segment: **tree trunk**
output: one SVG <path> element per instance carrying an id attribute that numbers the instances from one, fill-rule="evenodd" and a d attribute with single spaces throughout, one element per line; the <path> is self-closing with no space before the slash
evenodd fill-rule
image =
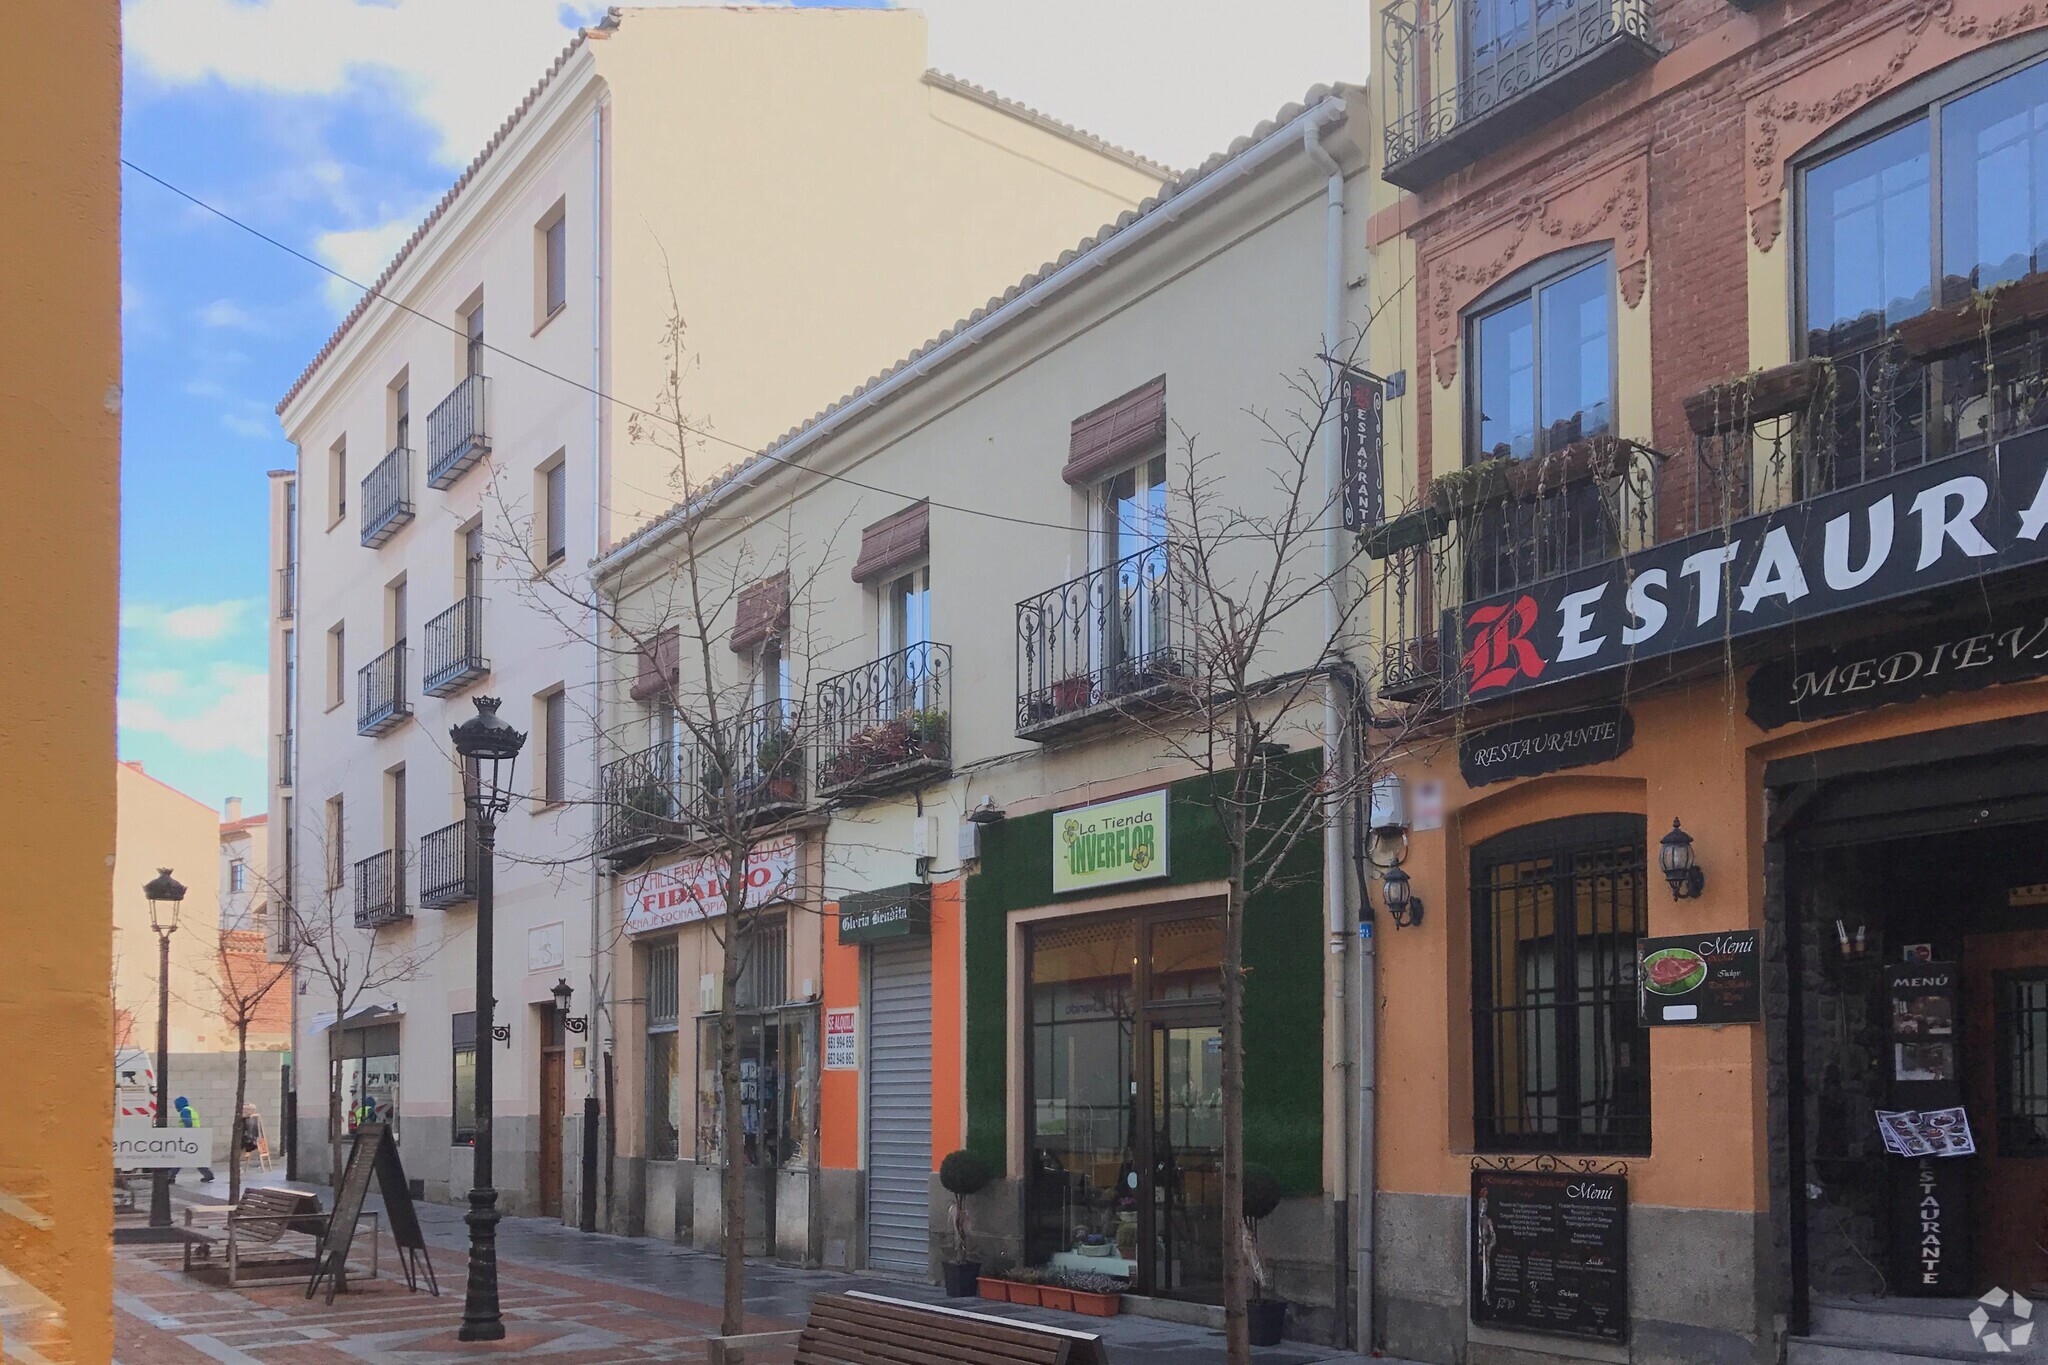
<path id="1" fill-rule="evenodd" d="M 1226 1348 L 1228 1365 L 1249 1365 L 1251 1359 L 1246 1308 L 1246 1269 L 1243 1240 L 1244 1106 L 1242 1025 L 1245 859 L 1245 833 L 1242 815 L 1234 810 L 1224 818 L 1237 827 L 1229 832 L 1229 872 L 1226 892 L 1223 953 L 1222 1091 L 1223 1123 L 1222 1185 L 1223 1205 L 1221 1221 Z"/>
<path id="2" fill-rule="evenodd" d="M 721 1334 L 734 1335 L 744 1332 L 744 1270 L 746 1235 L 746 1185 L 748 1170 L 744 1142 L 736 997 L 745 938 L 741 927 L 751 912 L 745 911 L 745 853 L 740 850 L 729 860 L 728 915 L 719 1020 L 720 1133 L 723 1275 Z"/>
<path id="3" fill-rule="evenodd" d="M 343 1045 L 341 1027 L 344 1005 L 343 994 L 336 992 L 336 1019 L 328 1032 L 327 1060 L 329 1097 L 328 1116 L 330 1159 L 330 1185 L 338 1194 L 342 1172 L 341 1154 L 342 1137 L 346 1126 L 342 1108 L 343 1103 L 340 1060 L 336 1050 Z"/>
<path id="4" fill-rule="evenodd" d="M 240 1203 L 241 1191 L 245 1121 L 243 1117 L 246 1100 L 247 1074 L 247 1037 L 249 1021 L 245 1010 L 243 1016 L 237 1020 L 237 1081 L 230 1130 L 229 1174 L 229 1203 L 236 1204 Z"/>

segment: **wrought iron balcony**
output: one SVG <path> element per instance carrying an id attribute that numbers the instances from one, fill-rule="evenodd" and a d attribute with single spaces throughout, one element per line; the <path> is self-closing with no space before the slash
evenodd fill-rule
<path id="1" fill-rule="evenodd" d="M 287 565 L 276 570 L 277 586 L 277 598 L 276 615 L 279 620 L 292 620 L 295 616 L 296 590 L 296 577 L 295 566 Z"/>
<path id="2" fill-rule="evenodd" d="M 467 817 L 421 837 L 419 855 L 421 907 L 440 908 L 475 900 L 477 892 L 478 848 L 471 821 Z"/>
<path id="3" fill-rule="evenodd" d="M 410 911 L 406 905 L 404 869 L 401 855 L 388 849 L 355 863 L 356 901 L 354 922 L 357 928 L 372 928 L 410 918 Z"/>
<path id="4" fill-rule="evenodd" d="M 463 379 L 428 416 L 429 468 L 428 486 L 442 490 L 454 484 L 466 470 L 491 450 L 488 420 L 488 379 L 482 374 L 472 374 Z"/>
<path id="5" fill-rule="evenodd" d="M 799 811 L 805 803 L 805 754 L 801 735 L 786 705 L 769 703 L 739 713 L 723 721 L 724 743 L 707 740 L 699 745 L 696 763 L 699 798 L 708 812 L 731 811 L 755 821 L 773 820 Z M 730 806 L 725 805 L 728 780 L 731 784 Z"/>
<path id="6" fill-rule="evenodd" d="M 944 645 L 920 643 L 828 679 L 819 684 L 817 702 L 819 745 L 817 788 L 819 796 L 871 794 L 928 780 L 950 771 L 950 649 Z"/>
<path id="7" fill-rule="evenodd" d="M 690 791 L 683 748 L 665 742 L 610 762 L 602 770 L 601 784 L 603 804 L 598 839 L 598 854 L 624 865 L 680 845 L 686 836 Z"/>
<path id="8" fill-rule="evenodd" d="M 1420 189 L 1502 147 L 1650 64 L 1658 55 L 1651 34 L 1651 0 L 1396 0 L 1381 10 L 1382 56 L 1374 76 L 1381 92 L 1384 133 L 1384 179 L 1405 189 Z"/>
<path id="9" fill-rule="evenodd" d="M 428 622 L 425 631 L 422 690 L 427 695 L 438 697 L 450 695 L 490 671 L 490 661 L 483 656 L 481 647 L 483 598 L 464 597 Z"/>
<path id="10" fill-rule="evenodd" d="M 1040 741 L 1155 706 L 1169 704 L 1193 686 L 1197 664 L 1193 621 L 1182 571 L 1175 566 L 1173 547 L 1160 543 L 1016 604 L 1016 735 Z"/>
<path id="11" fill-rule="evenodd" d="M 294 786 L 295 734 L 289 730 L 274 736 L 276 776 L 279 787 L 288 788 Z"/>
<path id="12" fill-rule="evenodd" d="M 358 733 L 367 736 L 381 735 L 395 728 L 412 715 L 412 709 L 405 682 L 407 650 L 405 642 L 401 641 L 359 669 L 357 690 L 358 702 Z"/>
<path id="13" fill-rule="evenodd" d="M 415 517 L 415 508 L 411 498 L 410 474 L 411 450 L 401 446 L 392 450 L 361 482 L 361 544 L 367 547 L 382 546 Z"/>

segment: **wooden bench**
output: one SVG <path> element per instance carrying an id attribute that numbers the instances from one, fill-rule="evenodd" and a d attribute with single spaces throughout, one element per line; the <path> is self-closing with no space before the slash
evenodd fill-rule
<path id="1" fill-rule="evenodd" d="M 183 1270 L 192 1273 L 195 1261 L 211 1262 L 213 1246 L 224 1246 L 228 1287 L 293 1282 L 309 1275 L 327 1236 L 331 1215 L 322 1211 L 318 1195 L 285 1189 L 263 1188 L 247 1191 L 240 1204 L 229 1206 L 193 1206 L 186 1208 L 185 1221 L 191 1232 L 184 1249 Z M 378 1271 L 377 1214 L 366 1213 L 371 1229 L 369 1278 L 375 1278 Z M 305 1237 L 311 1240 L 311 1250 L 282 1244 L 287 1233 Z M 216 1227 L 200 1227 L 200 1218 L 219 1223 Z"/>
<path id="2" fill-rule="evenodd" d="M 734 1349 L 712 1354 L 713 1363 L 792 1358 L 776 1351 L 794 1340 L 794 1365 L 1108 1365 L 1099 1335 L 1038 1325 L 985 1314 L 920 1304 L 869 1293 L 822 1294 L 813 1300 L 806 1326 L 800 1332 L 764 1334 L 727 1343 Z"/>

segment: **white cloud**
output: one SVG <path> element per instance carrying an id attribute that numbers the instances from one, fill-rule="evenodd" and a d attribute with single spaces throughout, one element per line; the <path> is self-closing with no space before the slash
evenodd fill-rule
<path id="1" fill-rule="evenodd" d="M 118 715 L 122 731 L 161 735 L 175 746 L 194 753 L 230 752 L 255 759 L 264 757 L 267 719 L 267 675 L 263 670 L 237 664 L 219 663 L 210 666 L 203 678 L 188 680 L 174 670 L 156 670 L 135 679 L 139 689 L 149 695 L 124 694 L 119 698 Z"/>
<path id="2" fill-rule="evenodd" d="M 280 430 L 274 421 L 261 416 L 255 416 L 232 411 L 223 413 L 220 419 L 222 426 L 234 434 L 248 439 L 265 440 L 280 436 Z"/>
<path id="3" fill-rule="evenodd" d="M 424 205 L 418 212 L 400 216 L 371 227 L 320 233 L 315 241 L 315 252 L 337 271 L 366 287 L 371 285 L 424 217 Z M 360 298 L 363 291 L 355 285 L 329 275 L 324 292 L 330 307 L 338 314 L 345 313 Z"/>
<path id="4" fill-rule="evenodd" d="M 245 308 L 233 300 L 226 298 L 219 298 L 198 309 L 197 317 L 201 324 L 208 327 L 261 333 L 268 329 L 265 324 Z"/>
<path id="5" fill-rule="evenodd" d="M 245 614 L 260 604 L 256 599 L 230 599 L 221 601 L 168 608 L 150 603 L 133 603 L 122 608 L 120 623 L 123 630 L 133 630 L 180 642 L 208 642 L 220 640 L 235 631 Z"/>

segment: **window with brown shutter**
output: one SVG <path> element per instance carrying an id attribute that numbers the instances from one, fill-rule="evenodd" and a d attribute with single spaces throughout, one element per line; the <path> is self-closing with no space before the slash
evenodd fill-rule
<path id="1" fill-rule="evenodd" d="M 749 654 L 772 634 L 779 634 L 787 629 L 790 609 L 790 580 L 786 571 L 757 582 L 742 590 L 738 598 L 735 622 L 730 643 L 734 653 Z"/>
<path id="2" fill-rule="evenodd" d="M 639 650 L 636 676 L 631 689 L 631 697 L 638 702 L 670 697 L 678 681 L 679 661 L 679 635 L 675 628 L 663 631 L 649 644 Z"/>
<path id="3" fill-rule="evenodd" d="M 860 551 L 852 570 L 853 581 L 868 583 L 887 577 L 927 556 L 929 552 L 929 503 L 920 502 L 873 523 L 863 530 Z"/>
<path id="4" fill-rule="evenodd" d="M 1073 421 L 1069 457 L 1061 475 L 1068 484 L 1086 484 L 1164 445 L 1166 438 L 1166 379 L 1163 375 Z"/>
<path id="5" fill-rule="evenodd" d="M 558 689 L 547 696 L 544 706 L 545 751 L 544 800 L 549 804 L 558 804 L 567 800 L 566 766 L 567 726 L 566 692 Z"/>

